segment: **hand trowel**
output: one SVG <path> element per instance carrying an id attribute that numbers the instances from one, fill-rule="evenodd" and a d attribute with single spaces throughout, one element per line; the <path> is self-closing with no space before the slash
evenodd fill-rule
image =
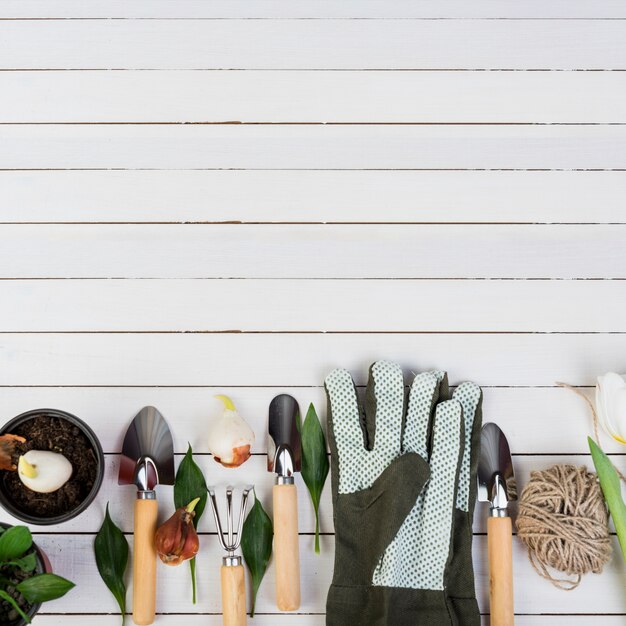
<path id="1" fill-rule="evenodd" d="M 297 492 L 294 482 L 294 472 L 301 470 L 301 441 L 298 427 L 299 415 L 299 408 L 296 400 L 291 395 L 283 394 L 273 398 L 269 408 L 268 439 L 268 471 L 277 473 L 276 482 L 273 488 L 274 541 L 274 552 L 276 579 L 276 600 L 278 609 L 284 611 L 298 610 L 300 603 L 300 581 Z"/>
<path id="2" fill-rule="evenodd" d="M 134 512 L 133 587 L 133 622 L 138 625 L 148 625 L 153 623 L 155 614 L 156 584 L 156 569 L 157 557 L 154 539 L 157 525 L 158 507 L 155 489 L 157 484 L 173 484 L 175 479 L 173 443 L 171 433 L 165 419 L 155 407 L 147 406 L 138 413 L 129 426 L 123 442 L 118 483 L 122 485 L 133 484 L 138 489 Z"/>
<path id="3" fill-rule="evenodd" d="M 514 621 L 513 577 L 512 570 L 512 523 L 507 511 L 508 503 L 517 499 L 517 493 L 510 450 L 508 443 L 501 429 L 494 423 L 488 423 L 482 426 L 481 437 L 481 450 L 478 471 L 478 500 L 491 503 L 487 529 L 488 539 L 488 556 L 490 575 L 490 600 L 491 626 L 512 626 Z"/>

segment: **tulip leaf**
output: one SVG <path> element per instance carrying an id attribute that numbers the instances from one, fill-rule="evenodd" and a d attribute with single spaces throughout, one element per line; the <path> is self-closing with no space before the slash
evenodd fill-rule
<path id="1" fill-rule="evenodd" d="M 273 529 L 271 520 L 263 508 L 255 493 L 255 502 L 244 523 L 242 531 L 241 548 L 247 566 L 250 572 L 252 587 L 252 599 L 250 617 L 254 616 L 256 597 L 260 585 L 268 566 L 272 551 Z"/>
<path id="2" fill-rule="evenodd" d="M 19 583 L 16 588 L 30 604 L 53 600 L 63 596 L 76 585 L 68 580 L 57 575 L 48 573 L 42 573 L 31 577 Z"/>
<path id="3" fill-rule="evenodd" d="M 12 561 L 2 563 L 3 566 L 13 566 L 19 569 L 24 572 L 29 572 L 34 571 L 37 565 L 37 561 L 35 552 L 32 552 L 21 558 L 12 560 Z"/>
<path id="4" fill-rule="evenodd" d="M 303 424 L 301 428 L 302 460 L 301 474 L 310 494 L 315 513 L 316 522 L 315 543 L 315 553 L 320 554 L 319 533 L 319 506 L 322 493 L 329 470 L 329 463 L 327 453 L 325 436 L 312 402 L 309 407 Z"/>
<path id="5" fill-rule="evenodd" d="M 123 626 L 125 618 L 126 606 L 126 588 L 124 580 L 124 575 L 127 567 L 129 550 L 126 538 L 122 532 L 112 520 L 109 514 L 109 507 L 107 503 L 104 521 L 94 541 L 94 550 L 97 567 L 102 579 L 113 595 L 119 606 L 121 613 Z"/>
<path id="6" fill-rule="evenodd" d="M 174 502 L 176 509 L 184 507 L 197 498 L 200 498 L 194 509 L 193 525 L 197 528 L 198 522 L 205 508 L 207 501 L 207 486 L 203 473 L 193 458 L 192 446 L 188 443 L 188 450 L 178 468 L 175 480 L 174 491 Z M 192 599 L 194 605 L 197 601 L 196 574 L 196 556 L 189 561 L 192 585 Z"/>
<path id="7" fill-rule="evenodd" d="M 616 530 L 620 544 L 623 556 L 626 562 L 626 508 L 622 496 L 620 479 L 615 468 L 607 456 L 591 437 L 587 437 L 596 472 Z"/>
<path id="8" fill-rule="evenodd" d="M 25 552 L 31 548 L 32 544 L 32 536 L 30 530 L 24 526 L 13 526 L 5 531 L 0 537 L 0 562 L 4 563 L 10 561 L 17 559 L 23 556 Z"/>

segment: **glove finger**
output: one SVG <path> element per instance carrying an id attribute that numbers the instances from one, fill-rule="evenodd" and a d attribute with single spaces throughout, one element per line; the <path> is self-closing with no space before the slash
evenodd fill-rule
<path id="1" fill-rule="evenodd" d="M 459 473 L 459 478 L 456 501 L 456 508 L 468 512 L 471 501 L 475 499 L 472 495 L 475 490 L 475 477 L 478 460 L 480 441 L 480 433 L 482 418 L 481 406 L 482 402 L 482 392 L 479 386 L 471 382 L 465 382 L 458 386 L 452 397 L 459 402 L 463 409 L 464 431 L 464 448 Z"/>
<path id="2" fill-rule="evenodd" d="M 390 462 L 401 454 L 401 445 L 404 411 L 404 380 L 402 370 L 398 364 L 383 361 L 378 361 L 371 366 L 369 379 L 366 391 L 366 408 L 365 412 L 366 430 L 368 437 L 368 447 L 374 455 L 370 462 L 375 468 L 375 474 L 379 475 L 387 466 Z"/>
<path id="3" fill-rule="evenodd" d="M 418 587 L 426 589 L 442 589 L 445 569 L 449 557 L 452 534 L 453 515 L 458 474 L 463 445 L 462 405 L 456 400 L 448 400 L 437 405 L 432 432 L 432 450 L 430 460 L 431 477 L 424 494 L 422 525 L 420 535 L 423 544 L 419 551 L 425 558 L 420 568 Z"/>
<path id="4" fill-rule="evenodd" d="M 357 394 L 352 378 L 346 370 L 338 368 L 330 372 L 325 380 L 325 387 L 328 399 L 328 412 L 329 442 L 331 449 L 331 458 L 337 460 L 337 465 L 333 469 L 337 468 L 338 480 L 338 493 L 351 493 L 361 488 L 361 478 L 362 460 L 365 453 L 364 434 L 361 425 Z"/>
<path id="5" fill-rule="evenodd" d="M 445 376 L 443 372 L 436 371 L 432 372 L 424 372 L 415 376 L 409 394 L 407 413 L 403 441 L 403 450 L 416 453 L 428 460 L 429 435 L 433 410 L 439 397 L 440 385 Z"/>

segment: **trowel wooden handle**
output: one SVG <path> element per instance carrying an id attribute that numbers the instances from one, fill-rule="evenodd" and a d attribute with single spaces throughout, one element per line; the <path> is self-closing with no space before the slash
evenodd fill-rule
<path id="1" fill-rule="evenodd" d="M 152 624 L 155 616 L 156 578 L 156 559 L 155 536 L 157 524 L 158 506 L 157 499 L 137 499 L 135 503 L 134 518 L 133 580 L 133 622 L 140 626 Z"/>
<path id="2" fill-rule="evenodd" d="M 510 517 L 489 517 L 488 522 L 488 556 L 490 572 L 490 600 L 491 626 L 514 626 L 514 607 L 512 561 L 512 526 Z"/>
<path id="3" fill-rule="evenodd" d="M 222 602 L 223 622 L 224 626 L 246 626 L 246 602 L 245 593 L 244 570 L 243 565 L 235 565 L 233 566 L 225 565 L 221 567 L 221 586 Z"/>
<path id="4" fill-rule="evenodd" d="M 274 530 L 274 550 L 276 581 L 276 600 L 278 609 L 282 611 L 294 611 L 300 607 L 300 575 L 298 529 L 297 491 L 295 485 L 291 484 L 274 485 L 273 492 Z"/>

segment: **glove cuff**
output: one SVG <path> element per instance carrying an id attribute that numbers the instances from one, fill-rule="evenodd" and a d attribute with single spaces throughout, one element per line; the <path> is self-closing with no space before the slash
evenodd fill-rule
<path id="1" fill-rule="evenodd" d="M 447 601 L 443 591 L 437 591 L 368 586 L 342 586 L 333 584 L 328 591 L 326 626 L 470 626 L 474 626 L 474 621 L 457 621 Z"/>

